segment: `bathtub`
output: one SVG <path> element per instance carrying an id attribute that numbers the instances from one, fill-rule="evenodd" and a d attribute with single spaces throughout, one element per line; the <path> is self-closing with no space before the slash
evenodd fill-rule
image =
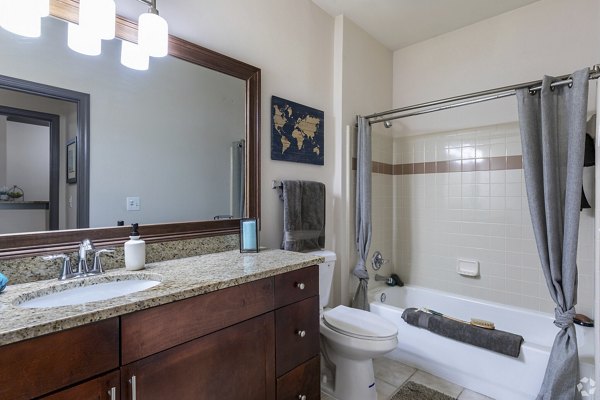
<path id="1" fill-rule="evenodd" d="M 379 287 L 369 291 L 371 311 L 397 324 L 399 345 L 388 357 L 446 379 L 459 385 L 499 400 L 534 400 L 541 385 L 552 345 L 558 329 L 553 323 L 553 315 L 541 313 L 420 287 L 406 286 L 402 287 Z M 519 334 L 525 338 L 519 358 L 511 357 L 446 338 L 407 324 L 400 317 L 406 307 L 426 307 L 465 320 L 476 318 L 494 322 L 497 329 Z M 580 362 L 580 376 L 594 378 L 594 330 L 576 325 Z"/>

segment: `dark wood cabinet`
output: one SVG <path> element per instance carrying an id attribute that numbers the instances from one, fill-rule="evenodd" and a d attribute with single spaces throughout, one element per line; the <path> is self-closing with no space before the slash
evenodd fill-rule
<path id="1" fill-rule="evenodd" d="M 118 317 L 98 322 L 0 347 L 0 399 L 9 399 L 14 400 L 35 398 L 115 369 L 119 368 L 119 322 Z"/>
<path id="2" fill-rule="evenodd" d="M 309 400 L 320 399 L 320 356 L 316 356 L 308 361 L 298 366 L 289 372 L 277 379 L 277 400 L 298 400 L 302 399 Z"/>
<path id="3" fill-rule="evenodd" d="M 275 314 L 276 326 L 276 367 L 277 375 L 280 376 L 289 371 L 298 365 L 319 354 L 319 322 L 318 318 L 319 312 L 319 299 L 317 295 L 309 298 L 276 310 Z"/>
<path id="4" fill-rule="evenodd" d="M 273 310 L 273 278 L 268 278 L 225 289 L 128 314 L 121 317 L 122 359 L 122 364 L 126 364 L 224 328 L 267 312 Z"/>
<path id="5" fill-rule="evenodd" d="M 52 395 L 43 397 L 42 400 L 116 400 L 120 399 L 120 371 L 117 370 L 110 373 L 77 385 L 68 389 L 63 390 Z"/>
<path id="6" fill-rule="evenodd" d="M 308 268 L 228 288 L 44 336 L 0 347 L 0 399 L 16 400 L 38 398 L 46 400 L 113 400 L 154 399 L 261 400 L 319 398 L 319 311 L 317 266 Z"/>
<path id="7" fill-rule="evenodd" d="M 275 308 L 279 308 L 313 296 L 318 296 L 319 292 L 319 275 L 318 266 L 312 266 L 298 270 L 275 276 Z"/>
<path id="8" fill-rule="evenodd" d="M 320 399 L 320 342 L 318 266 L 314 266 L 276 276 L 275 281 L 275 316 L 277 395 L 277 400 L 309 400 Z"/>
<path id="9" fill-rule="evenodd" d="M 135 377 L 136 398 L 147 400 L 179 399 L 250 400 L 275 399 L 275 392 L 273 384 L 275 377 L 273 364 L 274 350 L 274 332 L 273 313 L 268 313 L 154 355 L 126 366 L 122 367 L 122 385 L 126 400 L 132 398 L 133 385 L 131 379 Z"/>

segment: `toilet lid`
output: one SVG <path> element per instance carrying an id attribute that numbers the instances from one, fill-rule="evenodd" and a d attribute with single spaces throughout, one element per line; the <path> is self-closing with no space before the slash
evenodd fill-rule
<path id="1" fill-rule="evenodd" d="M 347 307 L 342 305 L 334 308 L 323 313 L 323 321 L 326 326 L 342 334 L 362 339 L 380 340 L 384 340 L 396 337 L 398 332 L 397 328 L 394 324 L 375 314 L 362 310 Z"/>

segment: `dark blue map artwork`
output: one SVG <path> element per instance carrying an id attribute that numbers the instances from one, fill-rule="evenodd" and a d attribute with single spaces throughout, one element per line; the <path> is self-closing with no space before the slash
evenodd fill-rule
<path id="1" fill-rule="evenodd" d="M 274 96 L 272 96 L 272 127 L 271 150 L 271 159 L 320 165 L 324 165 L 324 112 L 316 109 Z"/>

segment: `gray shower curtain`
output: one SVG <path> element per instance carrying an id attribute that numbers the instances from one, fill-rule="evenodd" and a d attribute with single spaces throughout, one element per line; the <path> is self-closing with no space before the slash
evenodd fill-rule
<path id="1" fill-rule="evenodd" d="M 357 150 L 356 193 L 356 243 L 358 254 L 358 261 L 352 273 L 359 279 L 359 284 L 352 301 L 352 307 L 369 311 L 369 303 L 367 293 L 369 276 L 366 267 L 366 261 L 370 247 L 372 230 L 371 221 L 371 128 L 368 120 L 359 116 L 358 121 Z"/>
<path id="2" fill-rule="evenodd" d="M 243 218 L 245 214 L 245 169 L 245 157 L 246 151 L 245 140 L 243 139 L 238 141 L 234 141 L 231 146 L 231 214 L 233 218 Z"/>
<path id="3" fill-rule="evenodd" d="M 549 292 L 556 305 L 554 324 L 560 328 L 555 339 L 541 389 L 538 395 L 537 400 L 573 400 L 581 397 L 576 387 L 579 377 L 577 341 L 573 320 L 577 298 L 577 269 L 576 262 L 586 122 L 588 83 L 588 69 L 574 72 L 572 85 L 551 88 L 552 77 L 544 77 L 541 90 L 535 93 L 525 89 L 517 91 L 518 107 L 522 141 L 523 163 L 530 213 L 538 251 Z"/>

